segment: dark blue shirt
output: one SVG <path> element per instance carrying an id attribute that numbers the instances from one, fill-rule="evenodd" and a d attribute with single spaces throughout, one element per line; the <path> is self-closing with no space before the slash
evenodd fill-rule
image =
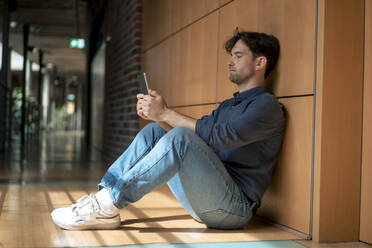
<path id="1" fill-rule="evenodd" d="M 269 93 L 263 85 L 240 93 L 234 93 L 234 97 L 221 103 L 219 107 L 213 111 L 211 115 L 207 115 L 198 120 L 196 124 L 196 132 L 215 152 L 224 164 L 227 170 L 233 179 L 248 197 L 259 205 L 261 204 L 261 199 L 271 180 L 273 168 L 276 162 L 281 149 L 282 140 L 285 128 L 285 117 L 283 107 L 278 101 L 276 97 Z"/>

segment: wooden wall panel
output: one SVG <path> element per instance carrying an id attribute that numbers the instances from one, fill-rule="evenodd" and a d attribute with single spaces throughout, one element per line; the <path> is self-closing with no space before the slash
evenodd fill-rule
<path id="1" fill-rule="evenodd" d="M 231 97 L 233 92 L 237 90 L 228 79 L 227 62 L 229 58 L 221 48 L 225 40 L 230 36 L 237 25 L 245 29 L 273 33 L 282 41 L 282 57 L 275 73 L 269 80 L 276 82 L 274 92 L 278 95 L 288 95 L 309 94 L 313 93 L 315 19 L 315 0 L 307 1 L 289 0 L 281 1 L 269 0 L 265 1 L 253 0 L 221 0 L 221 5 L 226 4 L 221 10 L 220 25 L 220 33 L 218 37 L 218 11 L 212 13 L 175 34 L 145 52 L 143 65 L 148 74 L 150 88 L 156 89 L 166 98 L 168 105 L 172 107 L 179 112 L 195 118 L 211 113 L 217 104 L 199 105 L 197 104 L 214 103 Z M 289 112 L 288 124 L 282 153 L 274 178 L 273 185 L 265 195 L 263 207 L 259 210 L 261 215 L 305 233 L 309 233 L 311 172 L 313 96 L 308 97 L 280 99 Z M 192 1 L 185 1 L 177 0 L 166 6 L 172 5 L 174 22 L 172 27 L 166 26 L 163 35 L 181 28 L 214 8 L 215 2 L 211 0 L 203 7 L 197 10 L 198 6 Z M 161 38 L 157 27 L 152 27 L 153 35 L 143 35 L 147 45 Z M 155 21 L 155 13 L 150 13 L 151 25 L 161 25 L 159 21 Z M 220 60 L 217 65 L 217 56 Z"/>
<path id="2" fill-rule="evenodd" d="M 234 0 L 220 0 L 220 6 L 224 6 L 223 5 L 228 3 Z"/>
<path id="3" fill-rule="evenodd" d="M 313 93 L 315 40 L 315 0 L 284 0 L 282 1 L 270 0 L 263 1 L 259 0 L 236 0 L 221 8 L 220 25 L 220 41 L 218 75 L 218 99 L 219 101 L 231 95 L 236 89 L 232 89 L 228 83 L 228 76 L 227 63 L 230 56 L 223 50 L 223 45 L 226 40 L 231 37 L 235 28 L 238 27 L 242 30 L 263 32 L 275 35 L 279 40 L 281 44 L 281 53 L 278 65 L 270 77 L 268 82 L 277 96 L 287 96 Z"/>
<path id="4" fill-rule="evenodd" d="M 151 0 L 144 0 L 143 3 L 143 50 L 147 49 L 151 46 L 155 44 L 171 34 L 172 28 L 171 23 L 172 25 L 171 17 L 172 19 L 172 0 L 163 0 L 159 1 Z"/>
<path id="5" fill-rule="evenodd" d="M 192 104 L 211 103 L 216 102 L 216 84 L 217 50 L 217 12 L 215 12 L 171 37 L 171 82 L 167 83 L 171 92 L 171 96 L 168 102 L 170 106 L 188 105 Z"/>
<path id="6" fill-rule="evenodd" d="M 210 12 L 218 8 L 218 0 L 186 0 L 188 1 L 182 0 L 173 0 L 172 13 L 172 32 L 176 32 L 176 31 L 198 19 Z"/>
<path id="7" fill-rule="evenodd" d="M 319 36 L 318 65 L 322 66 L 318 73 L 316 92 L 317 98 L 315 113 L 316 113 L 315 135 L 314 174 L 314 200 L 313 239 L 317 241 L 350 241 L 359 239 L 360 193 L 361 171 L 362 102 L 363 72 L 364 18 L 364 0 L 319 0 Z"/>
<path id="8" fill-rule="evenodd" d="M 168 39 L 158 45 L 147 51 L 143 55 L 143 69 L 146 73 L 148 81 L 149 88 L 155 90 L 161 94 L 165 98 L 167 102 L 171 98 L 171 94 L 169 85 L 171 82 L 171 64 L 170 60 L 171 56 L 170 51 L 171 53 L 171 43 L 170 39 Z"/>
<path id="9" fill-rule="evenodd" d="M 284 98 L 279 101 L 285 106 L 287 113 L 287 125 L 281 154 L 274 172 L 272 184 L 264 195 L 262 207 L 259 209 L 258 214 L 274 221 L 292 228 L 307 234 L 310 234 L 310 212 L 311 173 L 312 151 L 312 143 L 313 105 L 313 97 Z"/>
<path id="10" fill-rule="evenodd" d="M 364 62 L 365 60 L 364 69 L 364 96 L 363 133 L 362 168 L 361 206 L 360 225 L 360 240 L 372 244 L 372 167 L 372 153 L 371 155 L 372 147 L 372 70 L 370 69 L 372 66 L 372 0 L 365 0 L 365 49 Z"/>
<path id="11" fill-rule="evenodd" d="M 202 105 L 196 106 L 182 107 L 172 108 L 176 111 L 180 113 L 188 116 L 194 118 L 198 119 L 205 115 L 207 115 L 211 114 L 213 110 L 217 108 L 217 104 L 211 104 L 207 105 Z"/>

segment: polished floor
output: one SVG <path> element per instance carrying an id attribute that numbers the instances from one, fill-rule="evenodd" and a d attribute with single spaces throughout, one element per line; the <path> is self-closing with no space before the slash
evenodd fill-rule
<path id="1" fill-rule="evenodd" d="M 84 139 L 83 132 L 77 131 L 59 131 L 48 135 L 41 135 L 40 139 L 34 138 L 25 144 L 25 149 L 21 150 L 18 142 L 14 142 L 11 148 L 5 154 L 0 152 L 0 182 L 26 182 L 65 181 L 96 181 L 100 178 L 107 168 L 107 164 L 103 162 L 100 152 L 92 148 L 88 149 L 84 144 Z"/>
<path id="2" fill-rule="evenodd" d="M 208 247 L 213 247 L 213 244 L 218 243 L 226 247 L 232 247 L 230 242 L 234 242 L 234 247 L 257 247 L 283 247 L 283 243 L 274 243 L 280 240 L 286 240 L 297 247 L 345 247 L 362 248 L 371 246 L 359 242 L 351 243 L 333 243 L 317 244 L 307 240 L 305 235 L 277 226 L 270 225 L 260 218 L 256 218 L 242 230 L 225 231 L 208 229 L 203 225 L 194 221 L 181 207 L 166 186 L 162 187 L 146 196 L 136 203 L 129 206 L 121 211 L 122 224 L 118 230 L 76 231 L 70 231 L 62 230 L 53 224 L 50 217 L 50 212 L 55 208 L 69 205 L 85 194 L 96 191 L 96 185 L 105 172 L 109 165 L 103 161 L 99 152 L 93 149 L 86 149 L 83 140 L 83 133 L 70 131 L 43 135 L 41 139 L 28 142 L 26 148 L 22 153 L 17 144 L 8 152 L 0 156 L 0 247 L 91 247 L 114 246 L 123 247 L 127 246 L 144 247 L 148 244 L 183 244 L 183 247 Z"/>

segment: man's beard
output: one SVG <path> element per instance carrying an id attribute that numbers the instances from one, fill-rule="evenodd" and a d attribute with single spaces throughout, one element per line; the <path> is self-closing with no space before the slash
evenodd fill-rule
<path id="1" fill-rule="evenodd" d="M 233 83 L 237 85 L 241 84 L 242 80 L 243 81 L 241 77 L 237 74 L 236 73 L 234 74 L 230 73 L 229 78 L 229 80 Z"/>
<path id="2" fill-rule="evenodd" d="M 231 73 L 230 71 L 229 79 L 231 82 L 237 85 L 239 85 L 249 80 L 253 75 L 253 73 L 251 72 L 247 74 L 243 74 L 241 73 L 239 74 L 235 72 L 236 73 Z"/>

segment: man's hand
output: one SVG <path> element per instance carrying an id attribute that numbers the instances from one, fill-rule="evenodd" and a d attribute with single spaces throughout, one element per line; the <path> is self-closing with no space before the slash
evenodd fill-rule
<path id="1" fill-rule="evenodd" d="M 157 93 L 157 92 L 153 90 L 149 90 L 149 95 L 138 94 L 137 97 L 138 100 L 137 105 L 137 114 L 141 117 L 147 120 L 152 120 L 158 123 L 164 130 L 168 131 L 174 127 L 181 126 L 188 127 L 195 130 L 197 120 L 193 118 L 183 115 L 173 110 L 168 108 L 166 103 L 162 96 Z"/>
<path id="2" fill-rule="evenodd" d="M 149 89 L 149 95 L 138 94 L 137 97 L 138 100 L 137 105 L 137 114 L 143 118 L 148 120 L 152 120 L 158 122 L 162 121 L 162 116 L 167 109 L 167 105 L 165 101 L 162 96 L 155 91 Z"/>
<path id="3" fill-rule="evenodd" d="M 144 97 L 145 95 L 141 93 L 139 94 L 137 94 L 137 106 L 136 104 L 137 113 L 140 117 L 146 120 L 150 120 L 149 118 L 144 115 L 143 110 Z"/>
<path id="4" fill-rule="evenodd" d="M 148 118 L 152 120 L 157 122 L 162 121 L 162 116 L 165 112 L 167 109 L 167 105 L 165 101 L 162 96 L 155 91 L 149 89 L 149 95 L 145 95 L 144 97 L 144 101 L 142 106 L 143 114 Z"/>

